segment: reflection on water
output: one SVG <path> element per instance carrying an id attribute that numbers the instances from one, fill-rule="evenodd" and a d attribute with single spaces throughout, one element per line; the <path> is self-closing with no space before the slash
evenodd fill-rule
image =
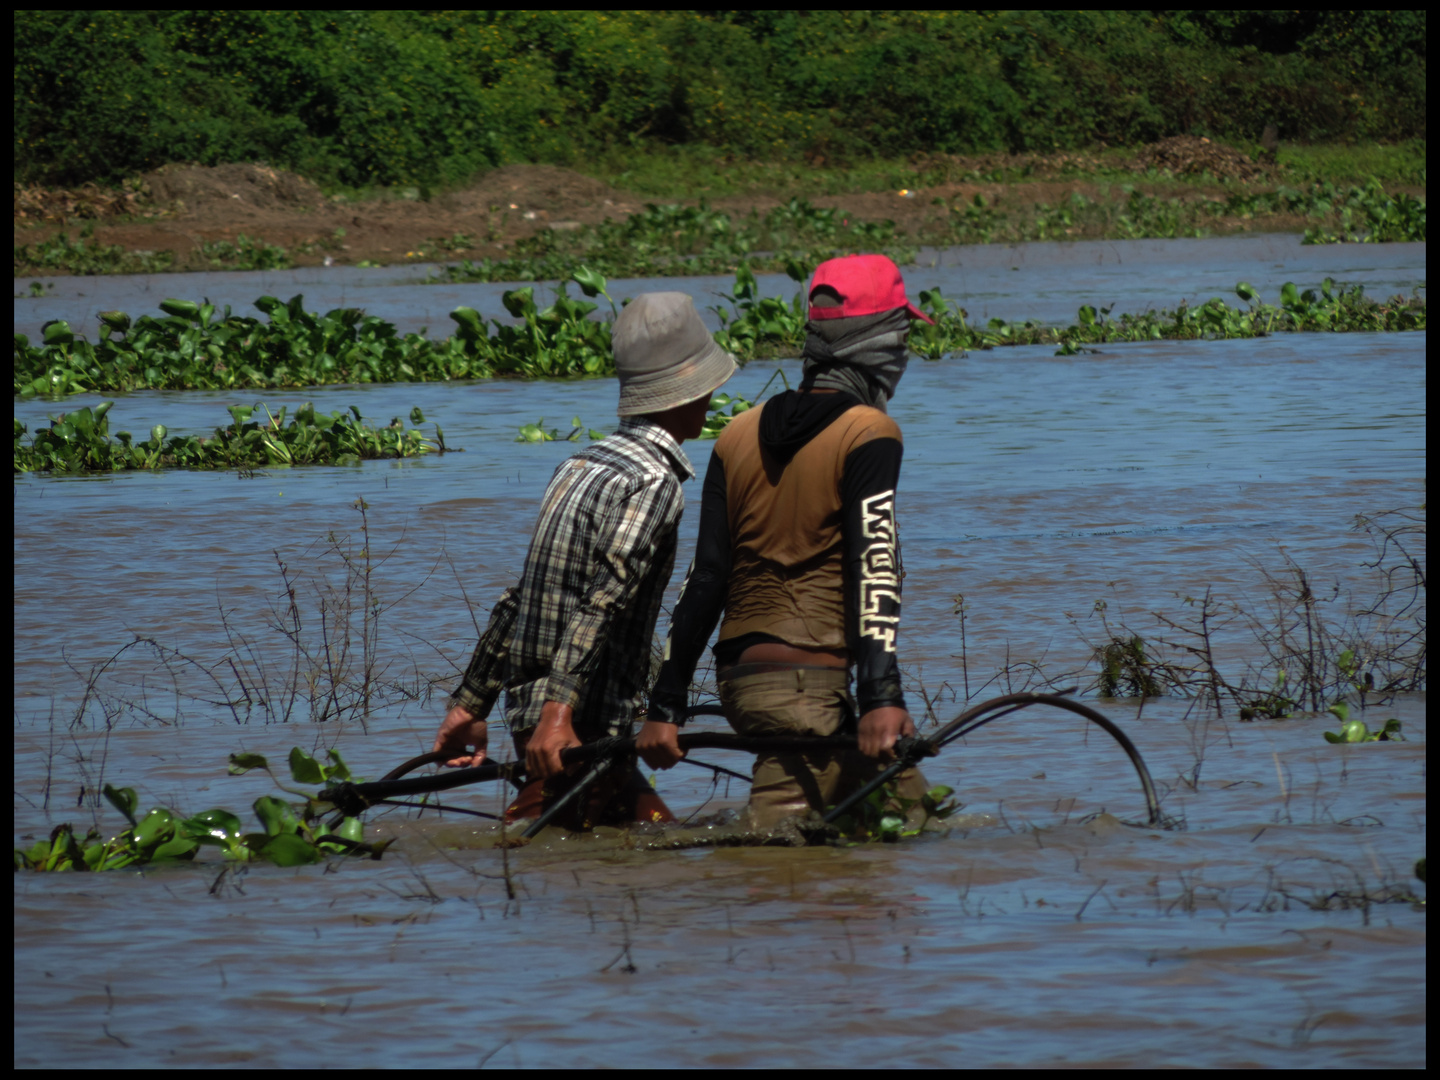
<path id="1" fill-rule="evenodd" d="M 1403 885 L 1425 845 L 1425 699 L 1419 694 L 1369 718 L 1401 717 L 1409 743 L 1329 747 L 1318 719 L 1250 724 L 1200 717 L 1178 700 L 1102 704 L 1136 741 L 1186 832 L 1129 828 L 1144 806 L 1124 755 L 1069 717 L 1020 712 L 950 749 L 926 771 L 967 803 L 959 829 L 898 846 L 644 850 L 645 837 L 550 838 L 509 854 L 509 866 L 470 825 L 391 811 L 374 819 L 399 842 L 383 862 L 224 874 L 216 864 L 148 873 L 16 878 L 16 1064 L 211 1064 L 520 1065 L 1421 1065 L 1425 1055 L 1424 911 L 1361 899 Z M 441 704 L 424 696 L 431 677 L 447 688 L 475 640 L 473 621 L 518 571 L 542 487 L 570 445 L 514 445 L 515 428 L 540 417 L 608 426 L 614 382 L 328 388 L 274 398 L 388 418 L 419 404 L 463 455 L 257 476 L 178 474 L 57 481 L 15 482 L 15 836 L 91 819 L 75 801 L 104 781 L 136 785 L 145 805 L 242 807 L 269 789 L 265 778 L 223 776 L 227 753 L 335 745 L 369 777 L 429 746 Z M 946 719 L 971 695 L 988 697 L 1041 664 L 1050 676 L 1086 665 L 1100 599 L 1138 625 L 1205 589 L 1257 611 L 1266 600 L 1265 570 L 1292 556 L 1327 593 L 1369 595 L 1371 544 L 1352 530 L 1353 516 L 1424 501 L 1425 334 L 1107 346 L 1102 355 L 1056 358 L 1050 349 L 1012 349 L 911 366 L 893 409 L 907 436 L 901 514 L 907 573 L 903 656 L 917 710 L 923 692 Z M 263 710 L 194 674 L 238 662 L 253 700 L 282 694 L 292 653 L 272 622 L 285 562 L 308 620 L 344 591 L 335 550 L 359 537 L 358 497 L 368 503 L 387 704 L 366 723 L 263 725 Z M 1169 262 L 1188 290 L 1130 262 L 1116 289 L 1164 303 L 1210 291 L 1210 276 L 1250 277 L 1254 240 Z M 202 430 L 219 422 L 235 395 L 146 393 L 121 396 L 112 414 L 115 429 Z M 673 806 L 708 813 L 741 804 L 743 787 L 682 766 L 657 780 Z M 1424 277 L 1422 245 L 1345 250 L 1384 278 Z M 101 674 L 86 728 L 70 728 L 86 674 L 137 637 L 182 650 L 187 661 L 135 646 Z M 1083 270 L 1036 246 L 1013 250 L 1060 287 Z M 1014 277 L 1003 314 L 1025 314 L 1034 284 Z M 730 389 L 756 393 L 773 367 L 745 370 Z M 34 423 L 57 405 L 17 402 L 16 416 Z M 480 810 L 503 797 L 497 788 L 461 797 Z M 87 278 L 97 310 L 118 305 Z M 1245 659 L 1240 626 L 1221 644 Z M 709 446 L 689 444 L 702 474 Z M 965 596 L 965 638 L 953 608 Z"/>

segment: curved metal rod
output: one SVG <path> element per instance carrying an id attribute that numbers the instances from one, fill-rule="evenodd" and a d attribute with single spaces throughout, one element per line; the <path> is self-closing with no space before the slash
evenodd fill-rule
<path id="1" fill-rule="evenodd" d="M 421 794 L 500 779 L 522 784 L 527 774 L 524 761 L 498 763 L 488 761 L 479 766 L 412 777 L 405 775 L 416 769 L 442 761 L 451 756 L 447 751 L 432 751 L 407 760 L 377 781 L 359 783 L 347 782 L 330 787 L 321 795 L 349 816 L 357 816 L 367 806 L 388 798 Z M 678 742 L 682 750 L 703 749 L 725 749 L 752 752 L 830 753 L 857 746 L 854 737 L 752 737 L 727 732 L 697 731 L 680 733 Z M 566 766 L 633 751 L 635 738 L 618 736 L 604 738 L 562 751 L 561 760 Z M 717 703 L 688 707 L 687 715 L 724 715 Z"/>
<path id="2" fill-rule="evenodd" d="M 585 776 L 540 814 L 522 833 L 522 838 L 527 839 L 534 838 L 569 806 L 579 801 L 599 779 L 603 777 L 617 761 L 616 754 L 596 758 Z"/>
<path id="3" fill-rule="evenodd" d="M 826 820 L 833 820 L 889 779 L 952 742 L 997 719 L 1031 705 L 1046 705 L 1072 712 L 1100 726 L 1122 747 L 1137 771 L 1145 797 L 1151 826 L 1164 827 L 1164 820 L 1149 772 L 1137 749 L 1121 729 L 1102 714 L 1061 694 L 1024 693 L 1001 696 L 968 709 L 927 738 L 910 737 L 896 744 L 897 761 L 826 815 Z M 325 797 L 352 816 L 379 801 L 400 795 L 420 794 L 504 778 L 518 784 L 526 775 L 523 761 L 500 763 L 486 761 L 482 766 L 405 779 L 407 772 L 446 759 L 448 752 L 420 754 L 387 773 L 379 782 L 341 784 L 327 790 Z M 681 732 L 678 739 L 681 749 L 727 749 L 754 752 L 829 752 L 856 747 L 853 736 L 817 737 L 750 737 L 724 732 Z M 634 737 L 609 737 L 563 751 L 561 761 L 569 766 L 634 750 Z M 687 707 L 687 715 L 725 715 L 718 703 Z"/>
<path id="4" fill-rule="evenodd" d="M 1140 780 L 1149 813 L 1149 824 L 1163 828 L 1164 821 L 1150 773 L 1136 747 L 1119 727 L 1098 711 L 1064 696 L 1052 694 L 1022 693 L 1003 696 L 965 711 L 927 740 L 938 749 L 976 730 L 1014 709 L 1034 705 L 1046 705 L 1074 713 L 1098 725 L 1115 739 L 1130 759 Z"/>
<path id="5" fill-rule="evenodd" d="M 448 751 L 432 751 L 407 760 L 381 778 L 381 782 L 396 780 L 417 769 L 429 764 L 438 763 L 454 755 Z M 721 717 L 725 716 L 723 709 L 718 703 L 706 703 L 687 707 L 684 711 L 688 718 L 705 715 Z M 488 775 L 469 778 L 467 769 L 445 775 L 467 775 L 466 783 L 481 782 L 500 777 Z M 681 737 L 684 745 L 690 745 L 690 740 L 696 733 L 682 733 Z M 496 763 L 487 762 L 478 769 L 485 769 Z M 515 763 L 521 765 L 523 774 L 523 763 Z"/>

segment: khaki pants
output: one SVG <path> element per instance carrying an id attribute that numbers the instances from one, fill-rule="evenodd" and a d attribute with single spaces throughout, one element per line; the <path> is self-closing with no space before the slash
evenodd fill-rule
<path id="1" fill-rule="evenodd" d="M 799 735 L 830 736 L 840 732 L 855 711 L 846 670 L 807 666 L 782 667 L 773 664 L 738 664 L 719 675 L 719 693 L 727 718 L 737 733 L 748 736 Z M 811 808 L 822 813 L 872 779 L 886 764 L 854 750 L 825 755 L 784 753 L 756 755 L 748 814 L 752 828 L 769 829 L 788 817 L 805 815 Z M 918 800 L 929 788 L 919 769 L 909 769 L 896 778 L 897 796 Z"/>

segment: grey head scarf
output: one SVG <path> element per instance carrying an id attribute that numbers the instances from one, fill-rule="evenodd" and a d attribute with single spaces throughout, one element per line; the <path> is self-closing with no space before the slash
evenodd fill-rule
<path id="1" fill-rule="evenodd" d="M 910 327 L 911 316 L 906 308 L 902 307 L 873 315 L 807 321 L 807 336 L 802 353 L 803 365 L 802 388 L 834 389 L 852 394 L 866 404 L 884 411 L 908 363 L 906 340 Z"/>

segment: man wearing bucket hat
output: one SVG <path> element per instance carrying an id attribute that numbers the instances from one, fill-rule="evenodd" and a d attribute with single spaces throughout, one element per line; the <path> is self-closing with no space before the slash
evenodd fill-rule
<path id="1" fill-rule="evenodd" d="M 478 766 L 487 755 L 486 717 L 502 688 L 506 693 L 504 716 L 532 779 L 507 811 L 507 819 L 535 817 L 567 788 L 560 751 L 601 737 L 626 733 L 641 706 L 650 671 L 652 639 L 662 597 L 672 572 L 683 503 L 681 482 L 695 475 L 680 443 L 701 433 L 712 393 L 734 373 L 734 359 L 713 341 L 686 293 L 647 293 L 625 306 L 614 324 L 612 342 L 620 388 L 618 432 L 577 453 L 558 467 L 547 488 L 519 584 L 505 591 L 495 608 L 435 740 L 434 750 L 453 753 L 447 766 Z M 565 823 L 571 827 L 674 818 L 634 767 L 613 770 Z"/>
<path id="2" fill-rule="evenodd" d="M 729 422 L 717 443 L 704 483 L 696 558 L 674 613 L 667 649 L 637 749 L 651 767 L 668 768 L 681 758 L 676 737 L 692 672 L 723 610 L 724 618 L 714 650 L 720 695 L 732 727 L 748 735 L 829 735 L 855 729 L 860 749 L 822 759 L 792 754 L 760 754 L 756 760 L 748 812 L 752 826 L 768 829 L 786 817 L 833 806 L 876 774 L 899 738 L 915 731 L 901 690 L 896 649 L 902 572 L 895 514 L 895 497 L 902 454 L 901 430 L 885 410 L 907 365 L 906 338 L 913 318 L 931 321 L 908 301 L 898 267 L 883 255 L 857 255 L 823 262 L 812 281 L 802 384 Z M 900 775 L 897 794 L 917 800 L 927 788 L 917 769 Z M 848 689 L 852 666 L 857 680 L 854 698 Z"/>

